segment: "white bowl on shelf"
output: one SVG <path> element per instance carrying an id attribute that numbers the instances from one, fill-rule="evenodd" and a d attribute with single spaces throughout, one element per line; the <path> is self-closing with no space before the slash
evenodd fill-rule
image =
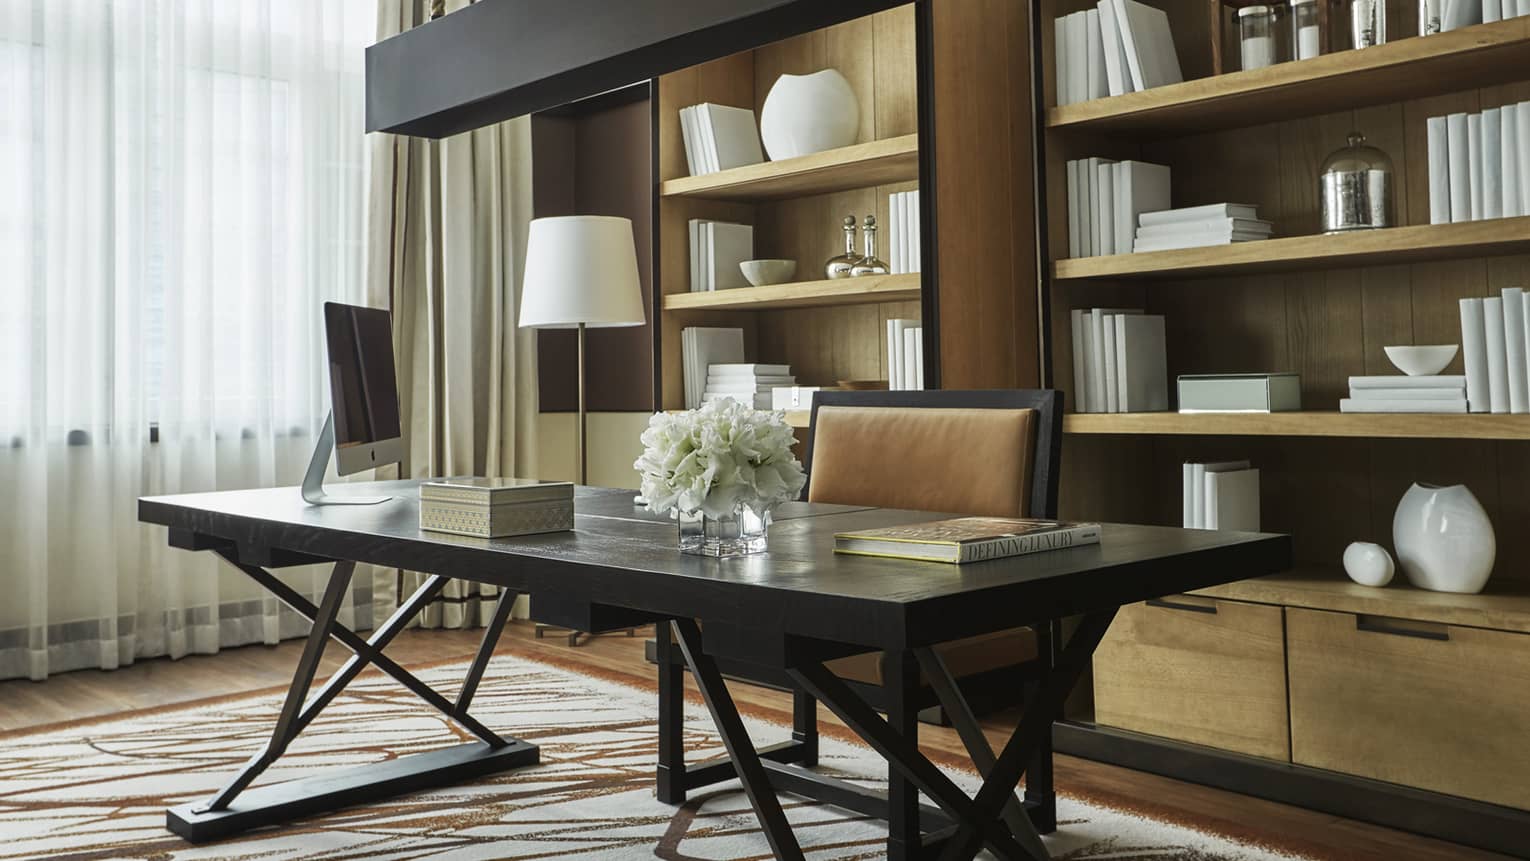
<path id="1" fill-rule="evenodd" d="M 1385 346 L 1384 350 L 1391 363 L 1405 374 L 1411 376 L 1425 376 L 1438 374 L 1448 366 L 1458 352 L 1459 346 L 1455 344 L 1443 345 L 1397 346 Z"/>
<path id="2" fill-rule="evenodd" d="M 794 259 L 758 259 L 743 261 L 739 264 L 741 271 L 750 284 L 757 287 L 789 282 L 795 275 L 797 263 Z"/>

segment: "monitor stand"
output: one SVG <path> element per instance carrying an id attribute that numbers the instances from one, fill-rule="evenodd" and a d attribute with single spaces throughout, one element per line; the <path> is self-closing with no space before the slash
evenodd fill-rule
<path id="1" fill-rule="evenodd" d="M 369 505 L 376 504 L 392 499 L 388 496 L 329 496 L 324 492 L 323 481 L 335 443 L 332 411 L 327 416 L 302 483 L 301 490 L 303 501 L 315 506 L 330 505 Z"/>

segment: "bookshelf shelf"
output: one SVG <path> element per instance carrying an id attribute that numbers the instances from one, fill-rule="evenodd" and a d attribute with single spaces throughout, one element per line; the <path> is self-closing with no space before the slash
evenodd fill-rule
<path id="1" fill-rule="evenodd" d="M 661 182 L 660 196 L 667 198 L 689 197 L 747 202 L 812 195 L 917 180 L 919 172 L 918 158 L 919 146 L 917 134 L 908 134 L 779 161 L 772 161 L 696 176 L 679 177 Z"/>
<path id="2" fill-rule="evenodd" d="M 1425 591 L 1401 583 L 1380 589 L 1351 582 L 1341 570 L 1314 567 L 1296 569 L 1283 573 L 1200 590 L 1192 593 L 1222 599 L 1388 617 L 1461 626 L 1530 633 L 1530 588 L 1523 583 L 1501 577 L 1493 578 L 1483 594 L 1459 594 Z"/>
<path id="3" fill-rule="evenodd" d="M 1049 108 L 1045 125 L 1055 129 L 1147 135 L 1175 135 L 1264 124 L 1273 121 L 1453 92 L 1521 80 L 1530 61 L 1530 18 L 1520 17 L 1425 37 L 1407 38 L 1364 50 L 1338 52 L 1307 60 L 1193 80 L 1124 95 Z"/>
<path id="4" fill-rule="evenodd" d="M 1286 237 L 1200 248 L 1064 259 L 1054 263 L 1054 278 L 1060 280 L 1111 278 L 1152 278 L 1191 275 L 1206 276 L 1394 264 L 1489 256 L 1530 252 L 1530 216 L 1459 223 L 1411 226 L 1328 235 Z"/>
<path id="5" fill-rule="evenodd" d="M 1174 412 L 1152 413 L 1068 414 L 1064 420 L 1064 433 L 1074 434 L 1330 437 L 1509 440 L 1530 440 L 1530 415 L 1450 414 L 1360 414 L 1319 411 L 1269 413 L 1183 414 Z"/>
<path id="6" fill-rule="evenodd" d="M 920 275 L 916 273 L 800 282 L 716 291 L 672 293 L 664 296 L 664 311 L 705 310 L 751 311 L 808 307 L 853 305 L 905 301 L 917 301 L 920 297 Z"/>

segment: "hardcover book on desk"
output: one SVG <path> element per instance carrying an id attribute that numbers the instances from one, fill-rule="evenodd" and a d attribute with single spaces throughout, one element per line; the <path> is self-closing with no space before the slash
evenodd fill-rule
<path id="1" fill-rule="evenodd" d="M 960 564 L 1099 543 L 1100 527 L 1093 523 L 1069 523 L 1045 520 L 978 517 L 966 517 L 911 525 L 836 534 L 834 553 Z"/>
<path id="2" fill-rule="evenodd" d="M 1301 410 L 1300 375 L 1293 373 L 1182 375 L 1178 377 L 1179 413 L 1205 413 L 1228 412 L 1261 413 Z"/>

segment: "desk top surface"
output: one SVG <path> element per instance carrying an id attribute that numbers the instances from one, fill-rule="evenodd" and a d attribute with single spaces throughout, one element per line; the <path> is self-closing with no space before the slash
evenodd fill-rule
<path id="1" fill-rule="evenodd" d="M 419 530 L 417 481 L 344 484 L 340 492 L 393 495 L 379 505 L 315 507 L 303 503 L 296 487 L 141 498 L 139 519 L 233 545 L 243 557 L 248 549 L 270 549 L 431 572 L 507 586 L 526 592 L 553 591 L 635 609 L 763 627 L 784 626 L 810 636 L 840 636 L 852 642 L 908 642 L 914 628 L 932 642 L 1272 573 L 1290 567 L 1289 536 L 1105 523 L 1100 544 L 961 565 L 873 558 L 833 553 L 834 533 L 940 519 L 951 514 L 788 502 L 774 513 L 766 554 L 718 560 L 678 553 L 675 524 L 633 505 L 633 491 L 585 487 L 577 488 L 575 530 L 494 540 Z"/>

